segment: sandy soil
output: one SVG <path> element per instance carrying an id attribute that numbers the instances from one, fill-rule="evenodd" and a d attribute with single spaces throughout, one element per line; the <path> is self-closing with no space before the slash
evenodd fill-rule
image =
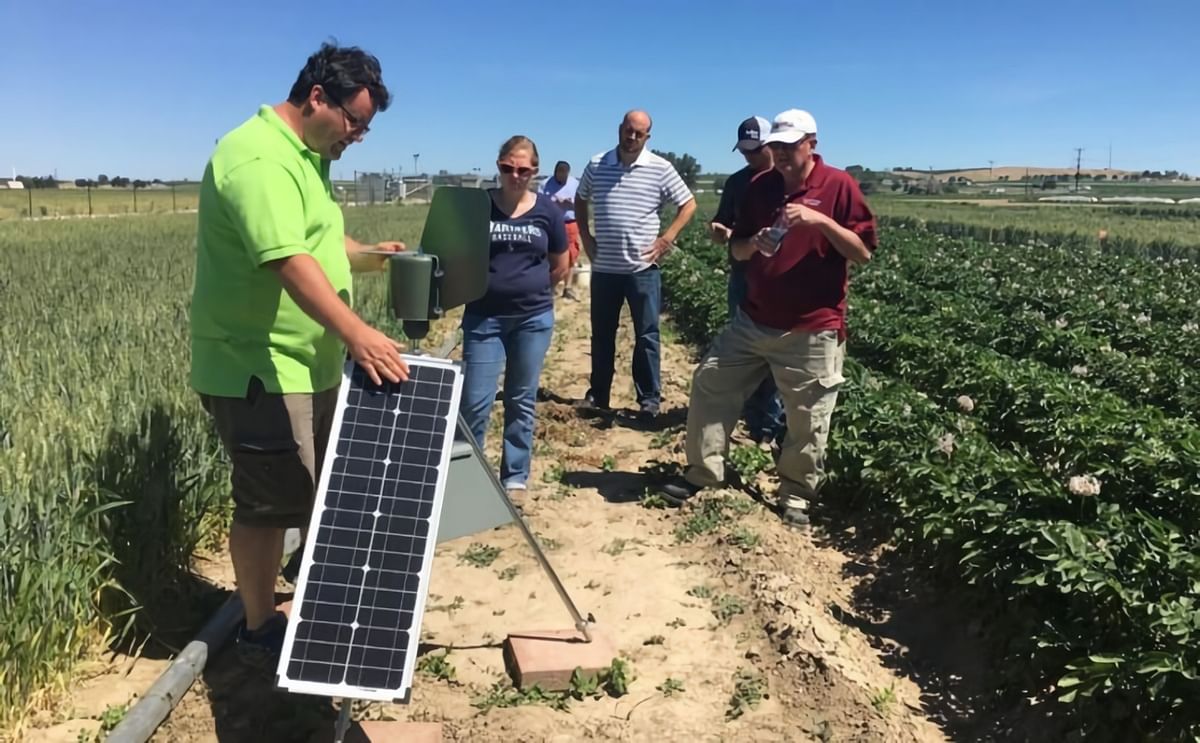
<path id="1" fill-rule="evenodd" d="M 900 629 L 888 620 L 887 607 L 868 613 L 858 596 L 871 567 L 861 554 L 831 546 L 847 540 L 788 530 L 743 491 L 712 494 L 749 505 L 729 523 L 688 543 L 678 543 L 673 532 L 696 512 L 647 509 L 637 502 L 648 483 L 638 471 L 651 460 L 682 461 L 682 426 L 693 359 L 683 343 L 666 342 L 663 363 L 665 390 L 663 421 L 649 430 L 628 418 L 583 418 L 569 403 L 585 393 L 588 364 L 587 301 L 560 303 L 556 336 L 542 381 L 549 399 L 539 404 L 539 432 L 527 521 L 545 542 L 551 560 L 581 610 L 592 613 L 631 666 L 635 677 L 626 696 L 571 701 L 566 712 L 541 703 L 483 710 L 471 705 L 498 683 L 507 685 L 500 644 L 510 631 L 570 627 L 570 618 L 513 525 L 440 545 L 434 566 L 429 607 L 423 626 L 424 654 L 447 654 L 455 676 L 449 680 L 417 675 L 411 705 L 358 705 L 355 718 L 439 721 L 446 741 L 570 741 L 587 739 L 641 741 L 938 741 L 948 737 L 937 673 L 916 673 Z M 319 739 L 334 715 L 327 700 L 287 695 L 247 670 L 225 648 L 151 740 L 179 742 L 303 741 Z M 39 715 L 24 740 L 53 743 L 84 740 L 108 706 L 125 704 L 147 689 L 167 661 L 118 659 L 96 666 L 62 706 Z M 766 697 L 739 717 L 729 715 L 739 672 L 761 679 Z M 622 331 L 614 405 L 633 407 L 627 317 Z M 214 583 L 233 588 L 226 555 L 197 559 L 197 571 Z M 474 541 L 501 549 L 493 564 L 478 568 L 460 559 Z M 940 628 L 919 616 L 905 626 L 926 628 L 932 645 L 946 645 Z M 655 689 L 671 677 L 684 689 L 669 696 Z M 731 608 L 729 622 L 718 619 L 713 607 Z"/>

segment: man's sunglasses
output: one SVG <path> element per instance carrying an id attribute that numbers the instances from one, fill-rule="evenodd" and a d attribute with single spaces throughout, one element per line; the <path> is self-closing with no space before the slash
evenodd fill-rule
<path id="1" fill-rule="evenodd" d="M 524 166 L 520 166 L 520 167 L 505 163 L 498 163 L 498 168 L 502 174 L 510 175 L 514 173 L 520 177 L 526 177 L 536 172 L 537 168 Z"/>
<path id="2" fill-rule="evenodd" d="M 803 144 L 809 141 L 809 137 L 805 137 L 800 140 L 792 143 L 776 142 L 767 143 L 765 146 L 774 152 L 793 152 Z"/>

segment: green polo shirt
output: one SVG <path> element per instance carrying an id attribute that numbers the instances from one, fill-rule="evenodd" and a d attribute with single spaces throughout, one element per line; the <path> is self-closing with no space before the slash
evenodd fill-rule
<path id="1" fill-rule="evenodd" d="M 251 376 L 260 377 L 266 390 L 281 393 L 312 393 L 334 388 L 340 382 L 345 353 L 341 340 L 307 315 L 285 291 L 276 273 L 264 263 L 306 252 L 319 263 L 333 287 L 349 306 L 352 299 L 351 269 L 345 248 L 343 215 L 332 194 L 328 163 L 307 147 L 270 106 L 262 106 L 257 114 L 219 140 L 203 176 L 199 205 L 196 273 L 191 309 L 191 385 L 199 392 L 216 396 L 244 397 Z"/>

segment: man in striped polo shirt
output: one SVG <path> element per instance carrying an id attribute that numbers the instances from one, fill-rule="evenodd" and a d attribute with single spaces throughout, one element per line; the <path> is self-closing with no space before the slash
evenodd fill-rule
<path id="1" fill-rule="evenodd" d="M 626 114 L 619 128 L 618 147 L 593 157 L 583 172 L 577 192 L 575 208 L 582 244 L 592 264 L 591 299 L 591 365 L 590 387 L 583 402 L 590 407 L 608 410 L 615 363 L 615 342 L 622 304 L 628 301 L 636 336 L 632 370 L 641 417 L 651 419 L 658 414 L 661 401 L 659 316 L 661 305 L 661 284 L 657 261 L 674 247 L 674 241 L 695 212 L 695 198 L 669 161 L 645 149 L 653 125 L 647 112 L 635 110 Z M 675 219 L 661 235 L 660 209 L 669 201 L 679 207 Z M 593 203 L 595 226 L 588 225 Z"/>

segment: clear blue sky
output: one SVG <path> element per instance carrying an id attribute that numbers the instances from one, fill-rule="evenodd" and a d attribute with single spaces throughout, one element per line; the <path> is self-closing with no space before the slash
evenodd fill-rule
<path id="1" fill-rule="evenodd" d="M 834 165 L 945 167 L 997 164 L 1067 167 L 1081 145 L 1086 166 L 1105 167 L 1111 141 L 1115 168 L 1200 170 L 1200 2 L 1096 1 L 752 3 L 605 0 L 584 3 L 404 2 L 220 2 L 0 0 L 4 50 L 0 78 L 6 98 L 0 122 L 0 171 L 73 177 L 120 174 L 132 177 L 199 178 L 215 139 L 248 117 L 260 103 L 282 101 L 307 55 L 329 36 L 377 54 L 396 102 L 376 119 L 370 135 L 334 166 L 336 175 L 357 169 L 412 168 L 412 153 L 421 152 L 421 170 L 493 170 L 497 145 L 514 132 L 534 137 L 544 160 L 569 159 L 578 173 L 587 157 L 614 145 L 619 117 L 627 108 L 644 107 L 655 117 L 651 147 L 695 154 L 706 171 L 731 171 L 740 161 L 731 151 L 736 123 L 752 113 L 770 117 L 788 107 L 807 108 L 819 122 L 820 149 Z"/>

